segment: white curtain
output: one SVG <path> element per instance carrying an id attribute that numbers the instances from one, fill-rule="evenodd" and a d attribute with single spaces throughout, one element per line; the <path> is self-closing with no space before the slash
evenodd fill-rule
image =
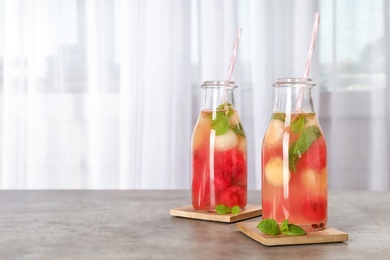
<path id="1" fill-rule="evenodd" d="M 0 189 L 188 189 L 190 185 L 190 142 L 192 130 L 198 115 L 202 98 L 200 85 L 204 80 L 225 79 L 237 28 L 243 27 L 233 78 L 239 86 L 236 92 L 236 104 L 248 137 L 249 189 L 260 189 L 260 147 L 271 113 L 273 98 L 272 82 L 279 77 L 301 77 L 303 70 L 315 11 L 321 11 L 321 20 L 318 39 L 310 74 L 317 83 L 314 102 L 327 138 L 328 148 L 330 189 L 355 189 L 388 190 L 390 185 L 390 139 L 387 135 L 390 131 L 390 107 L 386 101 L 390 98 L 390 47 L 389 1 L 350 0 L 334 1 L 288 1 L 158 0 L 0 0 Z"/>

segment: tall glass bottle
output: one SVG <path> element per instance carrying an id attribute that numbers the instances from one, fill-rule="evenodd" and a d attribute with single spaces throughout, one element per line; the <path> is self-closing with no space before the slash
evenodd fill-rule
<path id="1" fill-rule="evenodd" d="M 327 152 L 325 139 L 313 107 L 311 88 L 316 85 L 311 79 L 303 78 L 285 78 L 279 79 L 273 84 L 275 92 L 273 112 L 268 129 L 264 137 L 262 148 L 262 197 L 263 219 L 272 218 L 280 223 L 285 220 L 300 226 L 309 231 L 323 229 L 327 223 Z"/>
<path id="2" fill-rule="evenodd" d="M 192 139 L 192 205 L 197 210 L 201 210 L 214 211 L 217 204 L 222 204 L 229 207 L 238 206 L 243 210 L 247 203 L 247 159 L 246 136 L 237 111 L 234 107 L 234 89 L 238 87 L 231 81 L 207 81 L 202 84 L 204 94 L 203 101 L 203 105 L 193 132 Z"/>

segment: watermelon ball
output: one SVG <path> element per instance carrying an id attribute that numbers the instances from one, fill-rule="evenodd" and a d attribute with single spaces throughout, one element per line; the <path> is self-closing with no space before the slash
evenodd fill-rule
<path id="1" fill-rule="evenodd" d="M 245 206 L 246 202 L 246 194 L 244 190 L 241 187 L 237 186 L 232 186 L 228 188 L 227 188 L 223 194 L 222 200 L 222 204 L 227 205 L 225 206 L 232 207 L 237 205 L 241 208 L 243 208 Z"/>
<path id="2" fill-rule="evenodd" d="M 322 169 L 327 166 L 327 152 L 325 140 L 323 136 L 315 140 L 310 146 L 307 151 L 303 154 L 301 158 L 298 159 L 297 166 L 297 171 L 304 170 L 302 169 L 310 168 L 318 172 L 321 172 L 321 168 Z"/>
<path id="3" fill-rule="evenodd" d="M 324 197 L 320 196 L 312 196 L 305 200 L 302 206 L 302 212 L 305 218 L 310 221 L 317 222 L 321 221 L 325 219 L 327 215 L 327 201 Z"/>
<path id="4" fill-rule="evenodd" d="M 225 189 L 232 185 L 232 177 L 227 175 L 226 176 L 222 173 L 215 173 L 214 177 L 214 181 L 215 189 L 216 191 L 220 191 Z"/>
<path id="5" fill-rule="evenodd" d="M 220 152 L 215 151 L 214 164 L 214 168 L 215 172 L 223 172 L 225 176 L 229 176 L 231 177 L 235 175 L 236 173 L 241 171 L 246 168 L 246 163 L 245 159 L 244 154 L 237 149 L 231 149 L 226 151 Z"/>
<path id="6" fill-rule="evenodd" d="M 233 174 L 233 178 L 232 183 L 233 185 L 246 186 L 247 184 L 247 167 L 245 163 L 244 166 L 244 167 L 238 171 Z"/>

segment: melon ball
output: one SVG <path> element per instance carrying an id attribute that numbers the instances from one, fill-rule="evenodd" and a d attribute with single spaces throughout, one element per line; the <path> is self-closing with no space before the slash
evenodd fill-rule
<path id="1" fill-rule="evenodd" d="M 238 138 L 236 134 L 232 129 L 228 129 L 228 130 L 225 134 L 221 135 L 216 135 L 215 137 L 215 141 L 214 146 L 215 150 L 220 151 L 225 151 L 234 148 L 238 143 Z"/>
<path id="2" fill-rule="evenodd" d="M 282 145 L 283 141 L 284 127 L 284 123 L 283 121 L 274 119 L 274 120 L 271 121 L 267 131 L 266 134 L 264 142 L 265 142 L 266 147 L 271 147 L 279 145 Z"/>
<path id="3" fill-rule="evenodd" d="M 290 170 L 289 172 L 288 165 L 285 169 L 283 166 L 283 161 L 280 157 L 276 157 L 271 159 L 266 163 L 264 170 L 265 175 L 265 179 L 271 184 L 276 187 L 283 187 L 286 182 L 286 185 L 289 181 L 291 176 Z"/>
<path id="4" fill-rule="evenodd" d="M 238 124 L 240 123 L 240 119 L 238 114 L 237 111 L 234 111 L 232 115 L 230 116 L 229 121 L 230 126 L 233 128 Z"/>
<path id="5" fill-rule="evenodd" d="M 211 118 L 209 117 L 203 116 L 201 115 L 198 119 L 198 121 L 194 129 L 192 137 L 192 149 L 195 150 L 199 149 L 201 147 L 207 143 L 208 143 L 210 137 L 211 125 Z"/>
<path id="6" fill-rule="evenodd" d="M 318 171 L 309 168 L 303 171 L 301 175 L 301 181 L 305 188 L 306 187 L 308 188 L 306 189 L 316 190 L 320 189 L 321 190 L 327 189 L 327 169 L 326 167 Z"/>

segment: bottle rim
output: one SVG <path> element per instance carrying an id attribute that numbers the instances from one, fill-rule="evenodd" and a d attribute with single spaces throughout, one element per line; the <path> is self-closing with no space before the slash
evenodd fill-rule
<path id="1" fill-rule="evenodd" d="M 292 87 L 305 85 L 305 86 L 310 88 L 315 86 L 316 84 L 317 83 L 313 82 L 311 78 L 277 78 L 275 82 L 272 86 L 275 87 Z"/>
<path id="2" fill-rule="evenodd" d="M 202 85 L 201 84 L 201 88 L 226 88 L 233 89 L 237 88 L 237 86 L 234 81 L 220 81 L 214 80 L 216 81 L 204 81 Z"/>

